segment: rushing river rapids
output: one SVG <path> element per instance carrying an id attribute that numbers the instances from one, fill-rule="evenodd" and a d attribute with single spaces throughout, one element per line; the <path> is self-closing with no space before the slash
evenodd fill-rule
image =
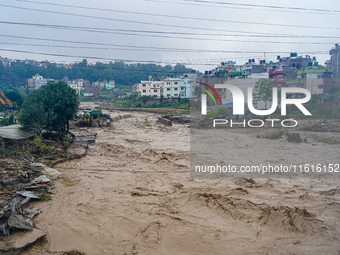
<path id="1" fill-rule="evenodd" d="M 131 118 L 118 121 L 113 126 L 95 129 L 98 134 L 96 143 L 91 144 L 86 157 L 58 165 L 57 169 L 62 172 L 64 177 L 56 183 L 56 194 L 51 201 L 39 205 L 43 212 L 36 218 L 36 227 L 47 232 L 47 242 L 35 246 L 23 254 L 62 254 L 66 251 L 78 250 L 87 254 L 216 254 L 337 254 L 340 249 L 339 237 L 340 225 L 340 191 L 337 179 L 206 179 L 191 179 L 189 171 L 189 139 L 190 129 L 183 125 L 165 126 L 158 124 L 156 115 L 147 113 L 133 113 Z M 271 141 L 277 149 L 268 146 L 268 153 L 272 153 L 274 159 L 283 160 L 288 155 L 294 155 L 301 160 L 307 160 L 307 155 L 296 145 Z M 260 152 L 249 153 L 246 145 L 251 134 L 230 133 L 230 139 L 237 141 L 237 145 L 231 153 L 233 157 L 245 155 L 248 161 L 252 161 Z M 337 153 L 338 147 L 323 145 L 313 151 L 320 156 Z"/>

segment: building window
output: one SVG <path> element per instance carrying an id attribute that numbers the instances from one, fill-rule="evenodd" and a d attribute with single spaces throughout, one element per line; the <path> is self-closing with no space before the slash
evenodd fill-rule
<path id="1" fill-rule="evenodd" d="M 177 83 L 179 82 L 174 82 L 175 85 L 179 84 Z"/>
<path id="2" fill-rule="evenodd" d="M 317 79 L 323 79 L 323 75 L 317 75 Z"/>
<path id="3" fill-rule="evenodd" d="M 179 96 L 177 95 L 179 94 L 174 94 L 175 97 Z"/>
<path id="4" fill-rule="evenodd" d="M 143 90 L 143 93 L 146 93 L 146 90 Z"/>
<path id="5" fill-rule="evenodd" d="M 154 95 L 154 98 L 157 98 L 157 95 Z"/>
<path id="6" fill-rule="evenodd" d="M 170 91 L 170 88 L 167 88 L 167 91 Z"/>
<path id="7" fill-rule="evenodd" d="M 323 87 L 323 85 L 318 85 L 317 87 L 318 89 L 322 89 Z"/>
<path id="8" fill-rule="evenodd" d="M 157 90 L 154 90 L 155 93 L 157 93 Z"/>
<path id="9" fill-rule="evenodd" d="M 170 97 L 170 94 L 167 94 L 167 97 Z"/>
<path id="10" fill-rule="evenodd" d="M 177 89 L 179 88 L 174 88 L 175 91 L 179 90 Z"/>
<path id="11" fill-rule="evenodd" d="M 170 85 L 170 82 L 167 82 L 167 85 Z"/>
<path id="12" fill-rule="evenodd" d="M 143 87 L 146 87 L 145 83 L 144 85 L 143 83 Z"/>

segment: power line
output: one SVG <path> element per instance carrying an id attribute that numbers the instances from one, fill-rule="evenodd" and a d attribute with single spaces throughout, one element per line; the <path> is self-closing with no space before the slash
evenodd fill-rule
<path id="1" fill-rule="evenodd" d="M 262 11 L 282 12 L 289 13 L 297 13 L 314 14 L 318 14 L 325 15 L 323 14 L 334 15 L 338 15 L 340 11 L 337 10 L 333 12 L 328 12 L 333 10 L 324 10 L 327 12 L 315 11 L 316 9 L 313 11 L 307 11 L 307 8 L 305 11 L 301 10 L 286 10 L 278 8 L 272 8 L 268 5 L 258 5 L 252 6 L 249 4 L 245 4 L 242 6 L 232 6 L 226 5 L 229 3 L 219 2 L 215 2 L 215 5 L 213 5 L 213 2 L 203 1 L 191 1 L 194 3 L 182 2 L 172 2 L 161 0 L 145 0 L 143 1 L 162 3 L 176 4 L 185 5 L 195 6 L 212 7 L 235 9 L 256 10 L 254 7 L 268 8 L 266 9 L 262 9 Z M 231 3 L 229 4 L 233 4 L 237 5 L 235 3 Z M 273 7 L 279 7 L 277 6 L 271 6 Z"/>
<path id="2" fill-rule="evenodd" d="M 109 9 L 90 7 L 81 6 L 75 5 L 71 5 L 51 3 L 35 1 L 25 0 L 15 0 L 21 2 L 40 4 L 55 6 L 75 8 L 80 9 L 89 10 L 104 11 L 109 12 L 129 14 L 149 16 L 159 17 L 174 18 L 190 20 L 194 20 L 215 22 L 232 23 L 244 24 L 261 25 L 271 26 L 294 27 L 300 28 L 323 29 L 340 29 L 339 27 L 312 26 L 302 25 L 287 24 L 265 23 L 258 22 L 240 21 L 229 20 L 213 19 L 206 18 L 200 17 L 193 17 L 183 16 L 171 15 L 151 13 L 128 11 Z"/>
<path id="3" fill-rule="evenodd" d="M 46 28 L 59 29 L 65 30 L 80 31 L 97 33 L 114 34 L 118 34 L 132 36 L 139 36 L 154 37 L 161 38 L 178 39 L 191 40 L 214 41 L 226 41 L 231 42 L 254 43 L 262 43 L 285 44 L 332 44 L 334 43 L 310 42 L 297 42 L 293 41 L 293 42 L 270 41 L 252 41 L 228 39 L 220 39 L 206 38 L 184 37 L 178 37 L 162 35 L 148 34 L 137 34 L 129 33 L 117 32 L 113 29 L 98 28 L 84 27 L 74 26 L 52 25 L 46 24 L 28 23 L 16 22 L 0 21 L 1 24 L 17 25 L 30 26 L 34 26 Z"/>
<path id="4" fill-rule="evenodd" d="M 137 63 L 162 64 L 169 64 L 175 61 L 156 61 L 152 60 L 148 61 L 143 60 L 120 59 L 116 59 L 100 57 L 84 56 L 79 56 L 66 54 L 46 53 L 21 50 L 7 49 L 0 49 L 0 51 L 4 51 L 20 53 L 25 53 L 42 55 L 53 56 L 71 58 L 93 59 L 100 60 L 113 61 L 126 62 Z M 210 64 L 204 63 L 183 63 L 181 64 L 188 65 L 208 65 Z M 214 66 L 217 64 L 213 64 Z"/>
<path id="5" fill-rule="evenodd" d="M 133 72 L 144 72 L 153 73 L 168 74 L 173 73 L 178 74 L 182 74 L 182 71 L 168 70 L 169 71 L 163 70 L 153 70 L 147 69 L 133 68 L 137 65 L 135 64 L 126 64 L 129 68 L 125 68 L 115 67 L 103 63 L 104 65 L 105 66 L 91 65 L 87 65 L 82 67 L 91 68 L 101 69 L 112 70 L 126 71 Z M 128 61 L 133 62 L 136 60 L 122 60 L 112 59 L 97 57 L 79 56 L 67 55 L 48 53 L 34 52 L 27 51 L 23 51 L 4 49 L 0 49 L 0 51 L 2 50 L 6 51 L 24 53 L 30 53 L 42 55 L 56 56 L 63 57 L 67 57 L 71 58 L 78 57 L 76 58 L 94 59 L 109 60 L 120 61 L 124 63 L 123 61 Z M 209 64 L 205 64 L 199 63 L 201 64 L 193 63 L 192 64 L 180 63 L 183 65 L 201 65 L 208 66 Z M 149 61 L 145 64 L 153 64 L 158 63 L 157 61 Z M 250 58 L 254 58 L 252 57 L 247 57 L 246 59 Z M 216 66 L 216 62 L 215 64 L 210 64 L 215 66 Z M 23 77 L 27 78 L 27 76 L 21 76 Z M 157 67 L 155 68 L 159 67 L 161 66 L 155 66 Z M 15 81 L 18 82 L 22 82 L 20 81 Z M 16 76 L 20 76 L 22 75 L 18 75 Z M 1 77 L 0 80 L 2 80 Z M 174 64 L 176 63 L 171 63 Z"/>
<path id="6" fill-rule="evenodd" d="M 0 34 L 0 37 L 4 37 L 22 39 L 34 40 L 45 41 L 59 42 L 77 44 L 94 45 L 99 46 L 97 45 L 104 46 L 114 46 L 118 47 L 127 48 L 126 50 L 140 50 L 138 49 L 145 50 L 154 51 L 185 52 L 206 53 L 206 52 L 217 53 L 238 53 L 238 51 L 234 51 L 228 50 L 230 51 L 222 50 L 201 49 L 173 48 L 162 47 L 144 46 L 138 46 L 117 44 L 107 43 L 92 42 L 76 41 L 68 40 L 40 38 L 34 37 L 21 36 L 9 35 Z M 254 53 L 252 52 L 247 52 L 243 51 L 242 53 Z M 283 52 L 286 53 L 288 52 Z"/>
<path id="7" fill-rule="evenodd" d="M 90 64 L 91 65 L 81 66 L 79 67 L 90 68 L 100 69 L 115 70 L 123 71 L 136 72 L 143 72 L 154 73 L 169 74 L 171 73 L 180 74 L 184 73 L 182 71 L 168 70 L 153 70 L 147 69 L 133 68 L 137 65 L 135 64 L 125 64 L 130 67 L 129 68 L 115 67 L 109 65 L 111 64 L 100 63 L 98 64 L 103 64 L 103 66 Z M 0 76 L 0 80 L 5 80 L 19 82 L 23 82 L 19 80 L 2 79 Z M 250 57 L 249 56 L 243 58 L 247 59 L 251 59 L 255 57 L 254 56 Z M 21 75 L 15 75 L 17 76 L 27 78 L 27 76 Z M 12 60 L 17 60 L 23 62 L 23 60 L 19 59 L 14 59 Z M 74 56 L 68 55 L 64 55 L 67 57 L 72 57 Z M 79 64 L 81 62 L 75 62 L 75 64 Z M 93 57 L 83 57 L 86 58 L 95 58 Z M 10 50 L 8 51 L 12 51 L 16 52 L 16 50 Z M 58 63 L 51 63 L 52 65 Z M 162 66 L 156 66 L 156 68 L 160 67 Z M 39 53 L 43 55 L 45 53 Z M 189 69 L 193 70 L 194 69 L 188 68 Z M 2 49 L 0 49 L 0 50 L 4 50 Z M 21 52 L 23 51 L 18 51 Z M 52 54 L 55 55 L 57 54 Z"/>
<path id="8" fill-rule="evenodd" d="M 209 34 L 203 33 L 181 32 L 173 32 L 161 31 L 141 30 L 121 29 L 117 29 L 95 28 L 83 27 L 73 26 L 61 26 L 59 27 L 68 27 L 76 29 L 95 29 L 107 31 L 129 32 L 130 33 L 141 33 L 160 34 L 181 35 L 190 35 L 209 36 L 230 37 L 256 37 L 273 38 L 271 37 L 278 38 L 311 38 L 332 39 L 339 39 L 340 37 L 340 36 L 333 37 L 329 36 L 306 35 L 300 35 L 278 34 L 274 34 L 264 33 L 257 35 L 259 34 L 247 34 L 243 35 L 237 34 Z M 49 26 L 58 26 L 60 25 L 46 25 Z M 41 26 L 43 24 L 33 24 Z"/>
<path id="9" fill-rule="evenodd" d="M 94 28 L 86 28 L 89 29 L 93 29 L 109 31 L 119 31 L 115 33 L 122 32 L 144 33 L 163 34 L 171 34 L 188 35 L 192 35 L 227 36 L 235 36 L 258 37 L 270 37 L 305 38 L 340 38 L 340 37 L 319 36 L 313 35 L 297 35 L 281 34 L 277 34 L 261 32 L 246 31 L 226 30 L 209 28 L 205 28 L 177 25 L 164 24 L 147 22 L 137 21 L 119 19 L 94 16 L 78 14 L 53 11 L 22 7 L 8 5 L 0 4 L 0 6 L 11 8 L 42 12 L 57 14 L 65 15 L 82 17 L 100 19 L 115 21 L 135 23 L 140 24 L 144 24 L 161 26 L 181 28 L 192 29 L 205 30 L 212 31 L 229 32 L 233 32 L 244 33 L 248 35 L 232 35 L 210 34 L 197 33 L 181 32 L 175 32 L 153 31 L 138 30 L 116 29 Z M 85 29 L 85 27 L 74 27 L 80 29 Z M 267 36 L 260 36 L 265 35 Z"/>
<path id="10" fill-rule="evenodd" d="M 57 48 L 78 49 L 82 49 L 109 50 L 128 50 L 130 51 L 131 49 L 110 48 L 87 47 L 72 46 L 66 45 L 56 45 L 36 44 L 15 43 L 1 42 L 0 43 L 0 44 L 7 45 L 27 46 L 46 47 L 51 48 L 55 47 Z M 196 61 L 207 61 L 212 62 L 221 61 L 225 61 L 226 57 L 224 58 L 215 58 L 193 59 L 177 60 L 179 59 L 173 60 L 156 61 L 154 62 L 165 63 L 170 63 L 174 62 L 176 63 L 181 62 L 185 62 L 185 60 L 187 65 L 189 61 L 191 63 L 192 63 Z M 249 57 L 236 57 L 232 59 L 249 59 Z M 257 56 L 256 58 L 261 58 L 261 56 Z M 137 61 L 135 62 L 143 62 L 141 61 L 135 60 Z M 254 58 L 254 55 L 253 57 L 250 58 Z M 325 54 L 327 54 L 326 51 Z M 126 60 L 121 60 L 124 61 Z"/>
<path id="11" fill-rule="evenodd" d="M 154 60 L 148 61 L 136 60 L 116 59 L 103 59 L 106 60 L 110 60 L 128 62 L 140 62 L 153 63 L 170 64 L 183 63 L 186 65 L 211 65 L 215 66 L 216 65 L 216 61 L 221 61 L 227 59 L 225 58 L 219 58 L 217 59 L 200 59 L 172 60 L 158 60 L 152 61 Z M 60 48 L 74 49 L 79 48 L 83 49 L 87 49 L 104 50 L 102 49 L 110 50 L 110 48 L 105 48 L 87 47 L 71 46 L 65 45 L 59 46 L 61 45 L 50 45 L 36 44 L 32 44 L 14 43 L 0 42 L 0 46 L 2 44 L 22 46 L 28 46 L 47 47 L 51 48 L 55 47 Z M 241 59 L 247 59 L 249 58 L 241 57 L 243 58 L 238 58 Z M 127 49 L 116 49 L 119 50 L 129 50 Z M 209 62 L 214 62 L 213 64 L 207 63 Z M 92 57 L 96 59 L 98 58 L 96 57 Z M 203 64 L 202 61 L 206 61 Z"/>
<path id="12" fill-rule="evenodd" d="M 0 47 L 0 51 L 4 51 L 20 53 L 25 53 L 42 55 L 53 56 L 62 57 L 73 58 L 92 59 L 100 60 L 113 61 L 129 62 L 138 63 L 157 63 L 166 64 L 170 62 L 164 61 L 152 61 L 154 60 L 146 61 L 136 60 L 118 59 L 114 59 L 101 57 L 83 56 L 79 56 L 66 54 L 46 53 L 40 52 L 26 51 L 22 50 L 6 49 L 1 49 Z M 188 63 L 183 63 L 181 64 L 188 65 L 209 65 L 205 63 L 194 63 L 196 64 Z M 324 54 L 327 54 L 329 52 L 324 52 Z"/>
<path id="13" fill-rule="evenodd" d="M 335 13 L 340 13 L 340 10 L 336 10 L 318 9 L 309 8 L 297 7 L 286 7 L 282 6 L 264 5 L 252 4 L 238 3 L 222 2 L 216 1 L 196 0 L 182 0 L 180 1 L 189 2 L 207 3 L 209 4 L 214 3 L 212 4 L 226 5 L 237 6 L 250 7 L 263 8 L 280 9 L 291 10 L 306 11 L 321 12 L 328 13 L 326 12 Z"/>
<path id="14" fill-rule="evenodd" d="M 1 44 L 20 45 L 32 46 L 53 47 L 78 48 L 90 49 L 121 50 L 133 50 L 158 51 L 162 51 L 166 50 L 171 52 L 175 51 L 176 52 L 200 52 L 207 53 L 205 52 L 228 53 L 251 53 L 260 54 L 264 51 L 253 51 L 223 50 L 211 50 L 205 49 L 207 50 L 196 49 L 174 48 L 155 47 L 145 46 L 137 46 L 116 44 L 104 43 L 92 43 L 80 41 L 75 41 L 55 39 L 49 39 L 33 37 L 20 36 L 8 35 L 4 35 L 0 34 L 0 37 L 5 37 L 22 39 L 37 40 L 55 42 L 71 43 L 76 44 L 99 45 L 108 46 L 127 47 L 126 49 L 120 48 L 109 48 L 89 47 L 73 46 L 42 44 L 34 44 L 18 43 L 14 43 L 0 42 Z M 298 52 L 301 54 L 328 54 L 328 51 L 306 51 L 304 52 Z M 291 52 L 283 51 L 268 51 L 265 53 L 285 54 Z"/>
<path id="15" fill-rule="evenodd" d="M 151 61 L 155 63 L 160 63 L 173 64 L 182 63 L 186 65 L 211 65 L 216 66 L 216 62 L 219 61 L 227 61 L 225 60 L 229 58 L 227 57 L 223 57 L 225 58 L 212 58 L 190 59 L 180 59 L 159 60 Z M 54 45 L 34 44 L 14 43 L 0 42 L 0 46 L 2 44 L 22 46 L 32 46 L 53 48 L 54 47 L 61 48 L 74 49 L 78 49 L 78 48 L 82 49 L 109 50 L 113 50 L 109 48 L 86 47 L 73 46 L 63 45 Z M 233 57 L 232 59 L 246 60 L 250 58 L 262 59 L 264 57 L 262 56 L 255 56 L 257 57 L 251 56 L 253 57 Z M 144 61 L 134 60 L 125 60 L 122 59 L 118 61 L 131 62 L 142 62 Z M 314 52 L 311 54 L 328 54 L 328 52 Z M 115 50 L 129 50 L 130 52 L 130 49 L 112 49 Z M 254 52 L 257 53 L 261 53 L 259 52 Z M 282 52 L 281 53 L 277 53 L 277 54 L 281 54 Z M 275 55 L 270 55 L 273 56 L 277 56 Z M 214 62 L 211 64 L 209 63 Z M 241 52 L 244 53 L 246 52 Z M 283 52 L 286 53 L 288 52 Z M 312 53 L 307 53 L 310 54 Z M 201 62 L 204 61 L 203 63 Z"/>

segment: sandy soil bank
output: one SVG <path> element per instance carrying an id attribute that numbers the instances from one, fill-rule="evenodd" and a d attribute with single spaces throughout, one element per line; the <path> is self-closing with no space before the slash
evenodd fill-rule
<path id="1" fill-rule="evenodd" d="M 189 129 L 183 125 L 168 127 L 156 123 L 157 115 L 145 113 L 134 113 L 132 118 L 118 121 L 112 128 L 107 127 L 95 130 L 98 134 L 96 143 L 91 145 L 87 157 L 58 165 L 58 169 L 64 176 L 62 180 L 56 182 L 57 192 L 51 201 L 39 205 L 43 213 L 37 217 L 36 227 L 46 231 L 48 242 L 34 247 L 23 254 L 62 254 L 66 251 L 78 250 L 88 254 L 217 254 L 340 254 L 340 186 L 337 179 L 286 178 L 268 179 L 191 179 L 188 171 L 189 163 Z M 281 155 L 285 150 L 300 162 L 308 159 L 305 151 L 293 144 L 270 141 L 274 143 L 266 153 L 272 153 L 274 161 L 284 160 Z M 251 134 L 230 132 L 230 139 L 237 139 L 237 146 L 233 147 L 231 157 L 237 158 L 246 156 L 251 163 L 256 157 L 249 153 L 249 141 L 256 138 Z M 339 155 L 339 147 L 319 144 L 317 151 L 324 154 Z M 259 140 L 264 143 L 268 140 Z"/>

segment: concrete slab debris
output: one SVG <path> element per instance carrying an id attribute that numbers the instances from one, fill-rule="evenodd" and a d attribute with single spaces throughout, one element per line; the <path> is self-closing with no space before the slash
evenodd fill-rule
<path id="1" fill-rule="evenodd" d="M 10 126 L 0 127 L 0 137 L 7 139 L 14 139 L 16 140 L 27 139 L 35 136 L 35 134 L 31 132 L 24 131 L 20 129 L 23 126 L 19 125 L 12 125 Z"/>

